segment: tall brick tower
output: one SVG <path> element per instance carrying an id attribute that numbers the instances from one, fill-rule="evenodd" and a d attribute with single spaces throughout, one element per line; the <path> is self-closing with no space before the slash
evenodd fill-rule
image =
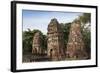
<path id="1" fill-rule="evenodd" d="M 58 22 L 57 19 L 54 18 L 53 20 L 52 18 L 48 26 L 47 39 L 48 37 L 47 44 L 47 50 L 48 54 L 47 52 L 49 58 L 51 58 L 53 60 L 62 60 L 63 59 L 65 55 L 64 50 L 64 43 L 63 34 L 61 26 Z"/>
<path id="2" fill-rule="evenodd" d="M 67 45 L 67 49 L 66 54 L 68 58 L 77 59 L 86 59 L 87 58 L 87 54 L 85 50 L 85 45 L 83 39 L 83 37 L 81 31 L 81 26 L 80 21 L 74 21 L 71 25 L 69 36 L 69 37 Z"/>
<path id="3" fill-rule="evenodd" d="M 42 47 L 41 41 L 42 43 L 41 36 L 40 32 L 36 32 L 33 38 L 32 51 L 33 54 L 41 54 L 42 52 L 42 48 L 41 45 Z"/>

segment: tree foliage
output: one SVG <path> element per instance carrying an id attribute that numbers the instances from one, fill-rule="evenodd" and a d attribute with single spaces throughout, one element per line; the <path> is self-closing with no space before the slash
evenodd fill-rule
<path id="1" fill-rule="evenodd" d="M 85 49 L 89 55 L 91 52 L 90 53 L 91 49 L 91 32 L 88 30 L 86 30 L 82 32 L 83 36 L 83 38 L 85 45 Z"/>
<path id="2" fill-rule="evenodd" d="M 91 19 L 91 14 L 89 13 L 83 13 L 83 15 L 79 16 L 79 20 L 81 21 L 81 30 L 83 37 L 83 39 L 85 43 L 85 48 L 89 55 L 90 55 L 91 47 L 91 33 L 90 29 Z M 87 26 L 87 22 L 89 25 Z M 86 25 L 87 27 L 85 27 Z"/>
<path id="3" fill-rule="evenodd" d="M 83 15 L 79 16 L 80 21 L 84 24 L 85 24 L 89 22 L 91 22 L 91 14 L 89 13 L 83 13 Z"/>
<path id="4" fill-rule="evenodd" d="M 64 37 L 64 42 L 67 43 L 68 41 L 68 37 L 70 29 L 71 23 L 67 23 L 63 24 L 65 23 L 61 23 L 63 31 Z"/>
<path id="5" fill-rule="evenodd" d="M 80 17 L 79 15 L 79 19 L 81 22 L 81 27 L 84 31 L 84 29 L 89 29 L 91 22 L 91 14 L 89 13 L 83 13 Z M 88 22 L 88 27 L 87 25 Z"/>

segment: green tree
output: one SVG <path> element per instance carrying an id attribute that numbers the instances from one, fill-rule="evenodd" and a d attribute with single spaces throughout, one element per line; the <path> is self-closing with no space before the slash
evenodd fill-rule
<path id="1" fill-rule="evenodd" d="M 81 30 L 83 37 L 83 39 L 85 43 L 85 48 L 87 52 L 89 57 L 90 57 L 90 52 L 91 54 L 90 50 L 91 52 L 91 33 L 90 29 L 91 21 L 91 14 L 89 13 L 83 13 L 83 15 L 79 16 L 79 20 L 81 21 Z M 88 26 L 87 24 L 88 22 Z"/>
<path id="2" fill-rule="evenodd" d="M 79 15 L 79 19 L 81 22 L 81 27 L 84 31 L 84 29 L 88 29 L 90 27 L 91 21 L 91 14 L 89 13 L 83 13 L 80 17 Z M 86 25 L 88 22 L 89 25 L 88 26 Z"/>
<path id="3" fill-rule="evenodd" d="M 61 23 L 63 31 L 64 37 L 64 41 L 67 45 L 68 39 L 68 37 L 70 29 L 71 23 L 64 23 L 66 24 L 62 23 Z"/>
<path id="4" fill-rule="evenodd" d="M 44 50 L 47 50 L 47 36 L 46 35 L 42 35 L 42 46 Z"/>
<path id="5" fill-rule="evenodd" d="M 85 44 L 85 49 L 87 52 L 90 59 L 91 47 L 91 32 L 88 30 L 84 30 L 82 33 L 84 42 Z"/>
<path id="6" fill-rule="evenodd" d="M 91 20 L 91 14 L 89 13 L 83 13 L 83 15 L 79 16 L 80 21 L 84 24 L 88 23 L 89 22 L 90 24 Z"/>

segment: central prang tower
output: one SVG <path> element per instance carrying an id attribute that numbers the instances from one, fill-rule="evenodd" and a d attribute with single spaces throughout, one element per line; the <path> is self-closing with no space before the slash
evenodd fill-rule
<path id="1" fill-rule="evenodd" d="M 57 19 L 54 18 L 53 20 L 52 18 L 48 26 L 47 39 L 48 39 L 47 42 L 47 52 L 48 56 L 51 60 L 55 60 L 55 61 L 64 59 L 65 55 L 64 50 L 64 42 L 63 35 L 64 37 L 61 25 L 58 23 Z"/>

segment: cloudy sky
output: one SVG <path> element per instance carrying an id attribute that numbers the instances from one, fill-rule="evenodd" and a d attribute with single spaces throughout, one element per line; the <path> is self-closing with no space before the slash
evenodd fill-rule
<path id="1" fill-rule="evenodd" d="M 38 29 L 41 30 L 45 35 L 47 32 L 47 27 L 49 23 L 52 18 L 56 18 L 59 22 L 60 23 L 64 23 L 71 22 L 80 15 L 83 13 L 69 12 L 57 12 L 51 11 L 53 12 L 49 11 L 41 11 L 27 10 L 23 10 L 22 12 L 23 26 L 23 31 L 27 30 L 28 28 L 32 30 L 34 29 Z"/>

